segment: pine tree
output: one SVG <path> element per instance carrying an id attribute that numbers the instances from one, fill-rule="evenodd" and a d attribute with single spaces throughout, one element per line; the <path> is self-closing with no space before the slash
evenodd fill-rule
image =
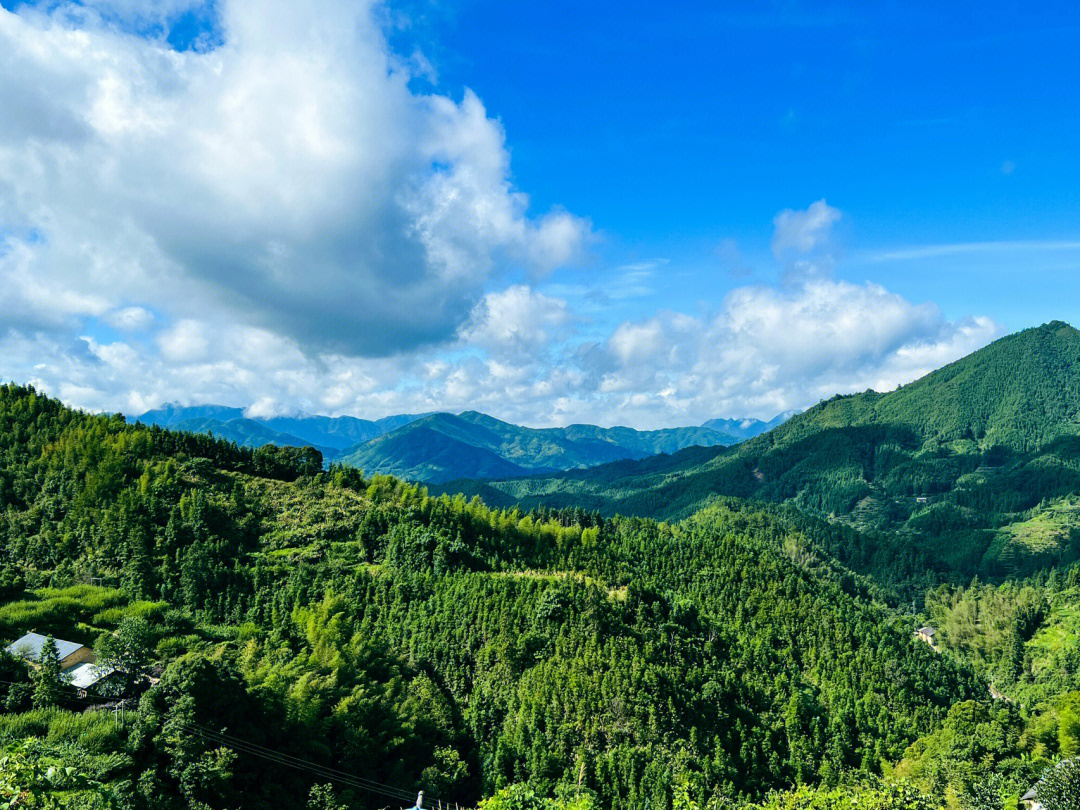
<path id="1" fill-rule="evenodd" d="M 63 684 L 61 680 L 61 665 L 57 645 L 53 637 L 49 636 L 43 645 L 39 662 L 39 667 L 34 676 L 35 686 L 32 701 L 35 708 L 44 708 L 56 706 L 63 697 Z"/>

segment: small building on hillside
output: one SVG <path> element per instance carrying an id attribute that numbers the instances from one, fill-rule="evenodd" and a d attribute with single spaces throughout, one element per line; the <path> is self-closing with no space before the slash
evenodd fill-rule
<path id="1" fill-rule="evenodd" d="M 76 665 L 63 672 L 62 676 L 83 695 L 90 689 L 100 689 L 115 675 L 119 676 L 118 671 L 111 667 L 100 666 L 94 663 L 85 662 Z"/>
<path id="2" fill-rule="evenodd" d="M 917 631 L 916 635 L 921 640 L 932 646 L 935 645 L 936 630 L 930 626 L 924 626 Z"/>
<path id="3" fill-rule="evenodd" d="M 66 671 L 79 664 L 96 662 L 96 658 L 92 648 L 79 643 L 60 639 L 54 639 L 57 647 L 61 670 Z M 9 654 L 22 658 L 35 666 L 39 665 L 44 646 L 48 637 L 34 632 L 29 632 L 5 648 Z"/>
<path id="4" fill-rule="evenodd" d="M 1043 810 L 1043 805 L 1038 802 L 1036 788 L 1032 788 L 1020 798 L 1020 806 L 1026 810 Z"/>
<path id="5" fill-rule="evenodd" d="M 1024 810 L 1045 810 L 1045 806 L 1038 798 L 1040 786 L 1045 786 L 1047 778 L 1055 771 L 1061 769 L 1066 769 L 1071 772 L 1073 780 L 1080 774 L 1080 758 L 1068 758 L 1060 761 L 1051 767 L 1043 774 L 1038 783 L 1020 798 L 1019 805 Z"/>

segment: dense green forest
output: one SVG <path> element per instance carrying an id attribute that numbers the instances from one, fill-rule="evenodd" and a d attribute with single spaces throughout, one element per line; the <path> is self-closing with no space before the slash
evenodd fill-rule
<path id="1" fill-rule="evenodd" d="M 328 810 L 412 805 L 419 789 L 428 799 L 490 810 L 765 808 L 772 810 L 1015 810 L 1017 798 L 1040 779 L 1044 796 L 1068 796 L 1080 739 L 1080 567 L 1073 563 L 1075 494 L 1063 436 L 1046 429 L 1033 450 L 958 438 L 943 452 L 927 437 L 901 461 L 875 445 L 884 466 L 951 476 L 967 452 L 984 482 L 943 490 L 935 502 L 870 526 L 799 500 L 740 491 L 748 500 L 710 493 L 705 507 L 674 521 L 613 516 L 598 502 L 495 506 L 344 466 L 328 468 L 316 448 L 240 447 L 227 441 L 73 411 L 30 388 L 0 387 L 0 626 L 7 643 L 30 631 L 95 647 L 100 662 L 119 671 L 99 688 L 78 692 L 58 677 L 59 658 L 46 650 L 38 667 L 0 655 L 0 799 L 27 807 L 218 808 L 303 807 Z M 1002 548 L 1043 545 L 980 581 L 958 549 L 926 547 L 980 532 Z M 765 481 L 821 438 L 796 420 L 754 441 L 778 448 L 753 459 Z M 747 451 L 698 448 L 627 465 L 677 479 L 680 464 L 746 463 Z M 947 510 L 994 514 L 962 529 L 919 516 Z M 927 620 L 938 628 L 934 648 L 914 636 Z M 614 488 L 627 466 L 605 470 Z M 846 428 L 892 435 L 871 424 Z M 1077 810 L 1065 799 L 1047 810 Z"/>
<path id="2" fill-rule="evenodd" d="M 1080 331 L 1058 321 L 1014 334 L 895 391 L 835 397 L 734 448 L 691 448 L 676 454 L 553 475 L 484 482 L 451 481 L 445 489 L 481 495 L 490 505 L 580 507 L 611 515 L 620 513 L 675 520 L 689 515 L 720 495 L 788 505 L 857 530 L 845 544 L 829 550 L 853 569 L 899 586 L 910 597 L 943 580 L 963 585 L 976 575 L 988 579 L 1023 576 L 1080 559 L 1080 514 L 1070 496 L 1080 490 Z"/>
<path id="3" fill-rule="evenodd" d="M 579 424 L 561 428 L 529 428 L 508 423 L 474 411 L 467 411 L 457 415 L 442 413 L 428 415 L 377 438 L 343 452 L 337 460 L 370 473 L 391 474 L 408 479 L 434 483 L 463 478 L 502 478 L 534 472 L 584 468 L 620 459 L 638 459 L 691 446 L 720 446 L 734 444 L 737 440 L 728 433 L 706 427 L 687 427 L 640 431 L 624 427 L 603 428 Z"/>
<path id="4" fill-rule="evenodd" d="M 0 729 L 18 757 L 66 763 L 125 807 L 264 807 L 333 801 L 348 807 L 386 806 L 386 797 L 360 789 L 356 778 L 469 804 L 502 790 L 584 799 L 601 807 L 670 807 L 680 796 L 691 804 L 767 801 L 773 789 L 882 779 L 915 741 L 939 728 L 956 702 L 986 697 L 976 669 L 913 640 L 912 623 L 875 599 L 875 587 L 837 565 L 820 550 L 827 523 L 804 524 L 735 501 L 719 504 L 677 525 L 570 511 L 491 510 L 477 500 L 429 496 L 419 487 L 341 467 L 324 472 L 316 453 L 267 447 L 252 451 L 206 437 L 127 425 L 122 419 L 79 414 L 29 390 L 8 385 L 0 395 L 4 568 L 0 625 L 12 639 L 30 629 L 102 648 L 127 643 L 128 659 L 163 668 L 154 682 L 132 679 L 128 717 L 79 710 L 108 697 L 38 689 L 42 675 L 11 659 L 4 664 Z M 100 791 L 83 788 L 87 801 L 105 801 Z"/>

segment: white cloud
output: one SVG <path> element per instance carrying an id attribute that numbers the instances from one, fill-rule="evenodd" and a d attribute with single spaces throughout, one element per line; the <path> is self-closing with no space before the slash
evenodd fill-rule
<path id="1" fill-rule="evenodd" d="M 516 285 L 501 291 L 487 294 L 475 307 L 470 321 L 462 331 L 460 337 L 463 344 L 482 347 L 494 355 L 512 355 L 521 352 L 533 351 L 559 337 L 559 331 L 572 320 L 566 301 L 538 293 L 525 285 Z"/>
<path id="2" fill-rule="evenodd" d="M 504 131 L 469 90 L 459 100 L 410 90 L 411 78 L 434 74 L 422 59 L 392 54 L 368 2 L 321 0 L 316 7 L 259 0 L 230 0 L 220 5 L 220 45 L 182 53 L 130 32 L 169 19 L 185 2 L 163 10 L 124 1 L 0 12 L 0 376 L 33 383 L 81 407 L 137 413 L 167 401 L 239 404 L 254 414 L 306 412 L 376 416 L 400 412 L 477 409 L 527 424 L 586 422 L 654 427 L 724 416 L 768 416 L 842 391 L 893 386 L 978 347 L 1000 331 L 989 319 L 946 320 L 934 305 L 913 303 L 879 286 L 831 280 L 841 213 L 823 201 L 777 214 L 772 248 L 788 277 L 787 285 L 737 287 L 709 315 L 665 311 L 604 327 L 583 317 L 632 298 L 639 312 L 661 284 L 664 259 L 617 267 L 599 302 L 570 306 L 572 283 L 535 289 L 546 272 L 580 261 L 594 238 L 588 221 L 561 209 L 531 215 L 526 194 L 513 187 Z M 734 242 L 724 242 L 720 256 L 740 274 L 745 269 Z"/>
<path id="3" fill-rule="evenodd" d="M 160 335 L 158 341 L 162 354 L 169 361 L 188 361 L 201 359 L 205 356 L 210 345 L 206 335 L 204 325 L 197 321 L 189 319 L 185 319 Z"/>
<path id="4" fill-rule="evenodd" d="M 770 416 L 791 408 L 804 408 L 839 391 L 888 390 L 975 350 L 1000 334 L 1001 328 L 987 317 L 947 321 L 933 304 L 916 304 L 877 285 L 818 279 L 784 287 L 752 286 L 734 289 L 710 316 L 663 311 L 649 318 L 618 324 L 601 343 L 578 344 L 574 338 L 575 322 L 564 301 L 518 285 L 485 297 L 449 352 L 365 359 L 329 354 L 310 356 L 295 341 L 258 328 L 184 320 L 161 332 L 159 349 L 137 342 L 99 343 L 90 338 L 67 342 L 44 335 L 29 338 L 13 333 L 0 340 L 1 375 L 35 383 L 83 407 L 138 413 L 167 401 L 248 406 L 250 413 L 350 413 L 371 418 L 398 412 L 475 409 L 533 426 L 584 421 L 646 428 L 698 423 L 716 416 Z"/>
<path id="5" fill-rule="evenodd" d="M 42 239 L 21 241 L 0 260 L 0 280 L 13 292 L 0 301 L 0 326 L 13 324 L 18 300 L 23 322 L 55 323 L 133 304 L 180 319 L 213 316 L 284 333 L 311 350 L 381 355 L 452 337 L 489 281 L 517 267 L 540 273 L 579 260 L 589 241 L 589 223 L 560 209 L 531 219 L 526 195 L 513 188 L 503 130 L 471 91 L 460 101 L 409 90 L 416 58 L 400 59 L 388 48 L 371 2 L 320 1 L 313 6 L 267 0 L 230 0 L 219 5 L 221 45 L 207 52 L 175 52 L 159 41 L 127 32 L 173 16 L 185 3 L 160 7 L 124 2 L 0 12 L 0 232 L 41 233 Z M 57 289 L 67 298 L 55 307 Z"/>
<path id="6" fill-rule="evenodd" d="M 703 318 L 665 311 L 644 321 L 620 324 L 606 343 L 592 347 L 582 365 L 592 367 L 598 379 L 594 391 L 608 396 L 590 404 L 605 413 L 607 420 L 651 425 L 700 422 L 714 415 L 750 415 L 767 416 L 792 408 L 803 408 L 835 393 L 867 389 L 888 390 L 973 351 L 1000 334 L 1001 328 L 987 317 L 948 322 L 933 304 L 915 304 L 877 285 L 818 279 L 790 287 L 749 286 L 731 291 L 716 314 Z"/>
<path id="7" fill-rule="evenodd" d="M 834 236 L 834 225 L 841 220 L 841 212 L 822 199 L 813 203 L 805 210 L 784 209 L 774 217 L 774 232 L 771 244 L 773 255 L 790 276 L 804 277 L 830 273 L 839 258 L 838 243 Z"/>
<path id="8" fill-rule="evenodd" d="M 131 306 L 111 311 L 105 314 L 104 319 L 107 323 L 115 328 L 130 331 L 142 330 L 147 328 L 155 321 L 152 313 L 143 307 Z"/>

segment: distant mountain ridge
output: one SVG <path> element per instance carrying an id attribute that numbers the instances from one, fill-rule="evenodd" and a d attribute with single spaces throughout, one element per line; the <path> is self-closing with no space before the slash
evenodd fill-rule
<path id="1" fill-rule="evenodd" d="M 709 419 L 701 425 L 741 441 L 753 438 L 778 426 L 799 413 L 797 410 L 790 410 L 782 413 L 767 422 L 756 418 L 732 419 Z"/>
<path id="2" fill-rule="evenodd" d="M 752 437 L 783 422 L 790 414 L 782 414 L 767 422 L 759 419 L 716 419 L 705 425 L 641 431 L 625 427 L 604 428 L 579 423 L 562 428 L 529 428 L 502 421 L 478 412 L 392 415 L 375 421 L 346 416 L 245 417 L 243 409 L 209 404 L 189 407 L 170 405 L 144 413 L 135 420 L 174 429 L 211 434 L 251 448 L 269 444 L 285 446 L 315 446 L 327 460 L 357 466 L 369 474 L 383 473 L 430 483 L 441 483 L 455 479 L 500 478 L 584 468 L 615 461 L 644 458 L 660 453 L 673 453 L 691 446 L 710 447 L 727 446 Z"/>
<path id="3" fill-rule="evenodd" d="M 192 406 L 170 404 L 158 409 L 148 411 L 129 420 L 171 429 L 212 434 L 246 447 L 256 447 L 268 444 L 283 446 L 313 446 L 320 450 L 327 460 L 333 460 L 343 451 L 370 440 L 427 415 L 423 414 L 399 414 L 376 420 L 369 420 L 348 416 L 245 417 L 243 408 L 209 404 Z"/>
<path id="4" fill-rule="evenodd" d="M 498 480 L 450 482 L 444 489 L 480 495 L 490 504 L 558 508 L 572 506 L 604 513 L 678 519 L 718 497 L 730 496 L 784 504 L 868 532 L 861 552 L 869 560 L 888 549 L 873 538 L 876 532 L 897 530 L 916 541 L 904 547 L 904 553 L 918 555 L 910 566 L 995 576 L 1026 572 L 1050 558 L 1080 556 L 1080 531 L 1069 530 L 1073 507 L 1057 500 L 1080 493 L 1080 332 L 1059 320 L 1010 335 L 896 390 L 836 396 L 737 446 L 683 450 L 670 456 L 614 463 L 581 470 Z"/>
<path id="5" fill-rule="evenodd" d="M 505 422 L 474 411 L 467 411 L 457 415 L 442 413 L 429 415 L 362 445 L 339 457 L 339 461 L 363 469 L 367 474 L 384 473 L 435 484 L 461 478 L 489 478 L 584 468 L 618 460 L 643 458 L 660 453 L 674 452 L 689 446 L 722 446 L 736 443 L 738 439 L 707 427 L 689 427 L 642 431 L 624 427 L 602 428 L 596 426 L 577 424 L 562 428 L 529 428 Z"/>

